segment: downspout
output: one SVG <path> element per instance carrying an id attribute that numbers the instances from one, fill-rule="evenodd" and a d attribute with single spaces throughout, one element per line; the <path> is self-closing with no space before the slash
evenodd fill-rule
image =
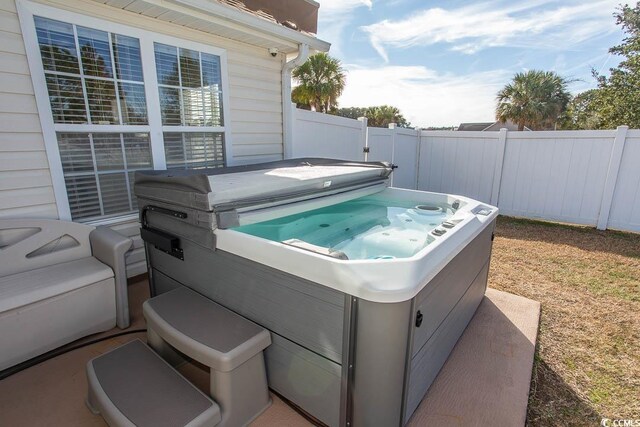
<path id="1" fill-rule="evenodd" d="M 298 50 L 298 55 L 293 59 L 285 63 L 282 70 L 282 97 L 283 119 L 282 125 L 283 127 L 283 155 L 284 159 L 288 159 L 292 157 L 293 145 L 293 119 L 295 107 L 291 101 L 291 89 L 292 91 L 291 78 L 292 70 L 301 65 L 307 60 L 309 53 L 309 46 L 306 44 L 300 44 Z"/>

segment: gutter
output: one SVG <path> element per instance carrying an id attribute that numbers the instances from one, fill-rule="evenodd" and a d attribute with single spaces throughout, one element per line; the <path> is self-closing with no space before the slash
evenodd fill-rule
<path id="1" fill-rule="evenodd" d="M 293 144 L 293 130 L 294 110 L 295 106 L 291 101 L 291 94 L 292 86 L 291 82 L 292 74 L 292 70 L 306 61 L 309 55 L 309 44 L 300 44 L 298 50 L 298 55 L 293 59 L 284 63 L 282 71 L 282 97 L 283 119 L 282 123 L 283 129 L 283 155 L 284 159 L 288 159 L 292 158 Z"/>

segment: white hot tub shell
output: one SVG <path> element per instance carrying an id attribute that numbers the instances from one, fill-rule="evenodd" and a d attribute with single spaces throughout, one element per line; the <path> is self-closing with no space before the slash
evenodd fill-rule
<path id="1" fill-rule="evenodd" d="M 327 425 L 372 426 L 404 425 L 417 407 L 483 298 L 485 291 L 497 208 L 464 197 L 387 187 L 392 166 L 385 163 L 363 163 L 321 159 L 297 159 L 258 165 L 201 171 L 160 171 L 137 173 L 135 189 L 140 209 L 153 295 L 185 285 L 270 330 L 273 343 L 265 352 L 270 387 Z M 392 200 L 417 205 L 438 206 L 450 212 L 446 225 L 423 231 L 427 244 L 410 256 L 387 259 L 343 259 L 331 255 L 331 248 L 317 248 L 313 245 L 298 246 L 242 232 L 245 226 L 312 211 L 363 197 L 373 200 Z"/>

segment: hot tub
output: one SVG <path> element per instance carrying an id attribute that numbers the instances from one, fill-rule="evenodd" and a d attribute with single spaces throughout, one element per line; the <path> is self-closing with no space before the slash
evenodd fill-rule
<path id="1" fill-rule="evenodd" d="M 474 313 L 485 292 L 497 208 L 464 197 L 387 187 L 392 166 L 385 163 L 359 163 L 322 159 L 299 159 L 256 165 L 204 171 L 156 171 L 136 174 L 135 192 L 138 197 L 153 295 L 185 285 L 272 331 L 272 343 L 265 354 L 270 387 L 327 425 L 372 426 L 404 425 L 418 405 Z"/>

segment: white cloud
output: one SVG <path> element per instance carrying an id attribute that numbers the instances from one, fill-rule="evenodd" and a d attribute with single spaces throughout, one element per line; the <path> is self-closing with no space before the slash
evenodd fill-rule
<path id="1" fill-rule="evenodd" d="M 332 43 L 331 54 L 342 59 L 341 45 L 344 30 L 350 25 L 359 9 L 367 7 L 369 10 L 373 7 L 372 0 L 321 0 L 319 12 L 319 28 L 318 37 Z"/>
<path id="2" fill-rule="evenodd" d="M 371 9 L 372 7 L 372 0 L 320 0 L 320 18 L 322 19 L 327 17 L 332 14 L 340 13 L 354 9 L 358 7 L 365 6 Z"/>
<path id="3" fill-rule="evenodd" d="M 384 104 L 396 106 L 414 126 L 448 126 L 470 121 L 492 121 L 495 108 L 495 94 L 511 76 L 510 72 L 504 70 L 470 74 L 462 76 L 441 74 L 422 66 L 384 66 L 375 68 L 347 65 L 348 72 L 346 88 L 339 101 L 341 107 L 380 105 Z"/>
<path id="4" fill-rule="evenodd" d="M 430 45 L 438 43 L 450 44 L 452 50 L 468 54 L 472 54 L 489 47 L 506 46 L 526 48 L 557 49 L 566 49 L 592 38 L 615 31 L 615 25 L 611 15 L 619 0 L 597 0 L 585 2 L 574 0 L 561 2 L 541 1 L 530 1 L 510 2 L 486 1 L 452 9 L 432 8 L 413 13 L 409 18 L 394 21 L 388 19 L 360 28 L 369 35 L 371 44 L 384 59 L 388 61 L 387 49 Z M 547 4 L 543 9 L 539 6 Z"/>

